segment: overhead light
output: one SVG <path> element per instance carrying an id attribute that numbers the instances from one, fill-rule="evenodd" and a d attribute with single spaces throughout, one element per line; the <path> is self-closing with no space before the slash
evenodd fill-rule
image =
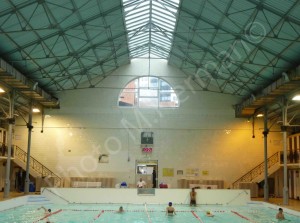
<path id="1" fill-rule="evenodd" d="M 231 130 L 230 129 L 226 129 L 224 130 L 226 134 L 230 134 L 231 132 Z"/>
<path id="2" fill-rule="evenodd" d="M 40 111 L 40 109 L 38 108 L 33 108 L 32 111 L 34 113 L 39 113 Z"/>
<path id="3" fill-rule="evenodd" d="M 4 93 L 6 91 L 4 89 L 0 87 L 0 93 Z"/>
<path id="4" fill-rule="evenodd" d="M 255 116 L 257 117 L 263 117 L 263 115 L 264 114 L 260 113 Z"/>
<path id="5" fill-rule="evenodd" d="M 296 95 L 291 99 L 295 101 L 300 101 L 300 95 L 298 94 L 299 95 Z"/>

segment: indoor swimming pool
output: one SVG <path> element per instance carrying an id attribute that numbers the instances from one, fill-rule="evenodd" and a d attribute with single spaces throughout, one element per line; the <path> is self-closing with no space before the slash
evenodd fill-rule
<path id="1" fill-rule="evenodd" d="M 196 207 L 191 207 L 187 205 L 174 204 L 177 214 L 174 216 L 166 216 L 165 211 L 167 204 L 94 204 L 71 204 L 65 205 L 51 204 L 43 205 L 48 209 L 52 209 L 52 213 L 47 219 L 52 223 L 101 223 L 118 223 L 122 222 L 129 223 L 165 223 L 169 222 L 176 223 L 195 223 L 199 222 L 206 223 L 216 222 L 221 223 L 242 223 L 246 222 L 259 223 L 267 223 L 278 222 L 275 218 L 277 211 L 276 207 L 266 207 L 260 203 L 251 203 L 244 206 L 209 205 L 200 205 Z M 40 205 L 25 205 L 5 210 L 0 212 L 0 223 L 31 223 L 46 222 L 47 215 L 40 209 Z M 285 212 L 285 216 L 287 220 L 279 221 L 282 222 L 300 222 L 299 217 Z M 123 206 L 125 212 L 121 213 L 117 212 L 120 206 Z M 213 213 L 213 217 L 206 216 L 207 211 Z"/>

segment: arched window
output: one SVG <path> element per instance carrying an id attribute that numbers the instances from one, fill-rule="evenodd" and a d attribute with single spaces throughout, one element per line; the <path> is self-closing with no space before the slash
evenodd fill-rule
<path id="1" fill-rule="evenodd" d="M 140 77 L 131 81 L 127 85 L 120 94 L 119 99 L 119 106 L 124 107 L 130 107 L 151 108 L 156 108 L 160 107 L 169 108 L 179 107 L 179 103 L 178 98 L 172 87 L 165 81 L 156 77 L 148 76 L 146 77 Z"/>

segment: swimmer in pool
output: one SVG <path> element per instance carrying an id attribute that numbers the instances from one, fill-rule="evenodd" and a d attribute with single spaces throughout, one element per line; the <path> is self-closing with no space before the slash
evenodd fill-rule
<path id="1" fill-rule="evenodd" d="M 207 217 L 213 217 L 214 215 L 209 211 L 207 211 L 206 214 Z"/>
<path id="2" fill-rule="evenodd" d="M 42 207 L 38 208 L 38 210 L 43 209 L 44 211 L 44 218 L 46 221 L 46 223 L 51 223 L 48 217 L 51 215 L 51 209 L 46 209 L 45 207 L 41 206 Z"/>
<path id="3" fill-rule="evenodd" d="M 276 219 L 280 220 L 284 220 L 285 218 L 283 213 L 283 209 L 281 207 L 280 209 L 279 207 L 278 212 L 276 215 Z"/>
<path id="4" fill-rule="evenodd" d="M 124 211 L 123 207 L 121 206 L 120 206 L 118 211 L 116 212 L 119 213 L 123 213 Z"/>
<path id="5" fill-rule="evenodd" d="M 169 202 L 168 207 L 166 209 L 166 215 L 176 215 L 175 209 L 172 205 L 172 202 Z"/>

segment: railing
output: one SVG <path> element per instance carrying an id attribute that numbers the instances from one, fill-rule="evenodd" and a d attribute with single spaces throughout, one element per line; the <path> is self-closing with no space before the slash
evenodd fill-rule
<path id="1" fill-rule="evenodd" d="M 299 160 L 300 156 L 300 149 L 295 149 L 294 151 L 292 150 L 287 150 L 287 155 L 286 153 L 287 159 L 287 164 L 295 164 L 299 165 L 300 164 Z M 282 150 L 280 153 L 280 164 L 283 164 L 284 162 L 284 153 Z"/>
<path id="2" fill-rule="evenodd" d="M 233 188 L 238 188 L 238 184 L 241 182 L 253 182 L 251 181 L 260 175 L 265 171 L 264 168 L 264 162 L 263 162 L 261 163 L 247 173 L 233 183 Z M 277 152 L 271 156 L 267 159 L 268 167 L 268 169 L 274 165 L 279 162 L 279 152 Z"/>
<path id="3" fill-rule="evenodd" d="M 8 154 L 8 147 L 4 144 L 3 143 L 0 147 L 0 156 L 3 157 L 7 158 Z M 12 145 L 11 150 L 11 158 L 14 158 L 14 148 Z"/>
<path id="4" fill-rule="evenodd" d="M 54 185 L 50 185 L 56 187 L 61 187 L 62 180 L 61 179 L 61 178 L 54 173 L 52 171 L 37 160 L 31 156 L 30 155 L 29 165 L 30 163 L 30 168 L 31 168 L 39 174 L 40 174 L 43 179 L 44 177 L 46 181 L 48 179 L 45 177 L 52 177 L 54 180 Z M 27 153 L 19 147 L 17 146 L 15 146 L 15 157 L 26 164 L 27 162 Z M 50 184 L 50 181 L 46 183 Z"/>

